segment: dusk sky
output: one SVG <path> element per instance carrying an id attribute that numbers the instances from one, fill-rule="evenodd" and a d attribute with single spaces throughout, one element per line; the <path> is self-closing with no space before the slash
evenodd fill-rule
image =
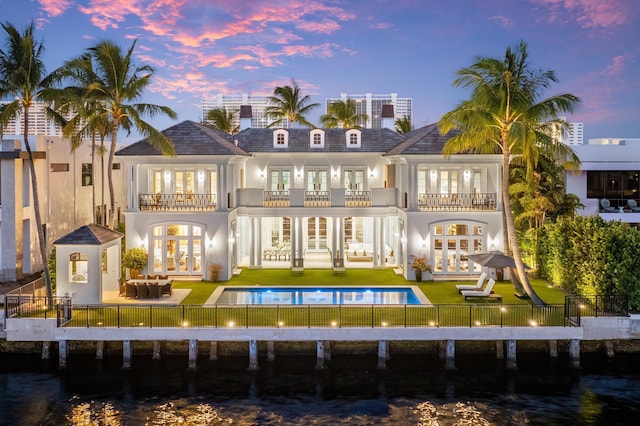
<path id="1" fill-rule="evenodd" d="M 378 93 L 413 98 L 414 110 L 413 122 L 416 128 L 436 121 L 469 94 L 462 89 L 452 87 L 455 71 L 472 63 L 476 56 L 503 57 L 506 48 L 524 40 L 529 44 L 530 61 L 536 68 L 553 69 L 560 80 L 545 95 L 571 92 L 583 100 L 575 114 L 566 119 L 584 123 L 585 138 L 615 137 L 640 138 L 640 0 L 627 0 L 295 0 L 0 0 L 0 19 L 22 29 L 33 19 L 46 48 L 45 58 L 49 72 L 101 40 L 108 39 L 128 49 L 134 39 L 138 40 L 135 52 L 136 65 L 149 64 L 157 69 L 151 87 L 140 101 L 170 106 L 179 114 L 179 120 L 201 121 L 201 98 L 222 94 L 271 94 L 274 88 L 295 79 L 312 100 L 324 105 L 325 98 L 348 94 Z M 175 122 L 166 117 L 148 120 L 162 130 Z M 322 106 L 308 118 L 318 125 Z"/>

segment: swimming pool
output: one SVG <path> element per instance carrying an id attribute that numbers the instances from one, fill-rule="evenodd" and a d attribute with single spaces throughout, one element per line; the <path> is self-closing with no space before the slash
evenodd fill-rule
<path id="1" fill-rule="evenodd" d="M 212 297 L 213 303 L 219 305 L 298 305 L 315 304 L 338 305 L 356 305 L 360 304 L 367 305 L 378 304 L 382 305 L 389 304 L 397 305 L 412 304 L 429 304 L 428 300 L 417 286 L 398 287 L 334 287 L 330 286 L 310 287 L 267 286 L 249 287 L 222 287 L 216 289 Z"/>

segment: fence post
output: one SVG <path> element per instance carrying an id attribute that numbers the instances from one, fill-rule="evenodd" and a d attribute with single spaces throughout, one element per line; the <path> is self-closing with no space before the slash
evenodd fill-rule
<path id="1" fill-rule="evenodd" d="M 472 309 L 472 305 L 469 305 L 469 327 L 471 327 L 473 326 Z"/>
<path id="2" fill-rule="evenodd" d="M 120 328 L 120 306 L 118 303 L 117 308 L 117 328 Z"/>

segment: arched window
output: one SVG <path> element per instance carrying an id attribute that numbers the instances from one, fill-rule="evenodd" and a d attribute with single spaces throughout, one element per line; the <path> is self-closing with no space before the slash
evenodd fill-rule
<path id="1" fill-rule="evenodd" d="M 84 253 L 76 252 L 69 255 L 69 277 L 71 282 L 78 283 L 87 283 L 88 264 L 87 255 Z"/>

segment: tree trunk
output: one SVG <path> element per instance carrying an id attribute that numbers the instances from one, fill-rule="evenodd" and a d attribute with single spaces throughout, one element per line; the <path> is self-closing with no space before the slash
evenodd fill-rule
<path id="1" fill-rule="evenodd" d="M 114 229 L 115 225 L 115 196 L 114 191 L 112 171 L 117 138 L 117 134 L 119 126 L 119 122 L 114 119 L 112 125 L 112 129 L 111 146 L 107 168 L 108 181 L 108 185 L 110 196 L 109 224 L 109 228 Z"/>
<path id="2" fill-rule="evenodd" d="M 96 214 L 95 203 L 96 199 L 95 182 L 95 153 L 96 145 L 95 136 L 95 132 L 92 132 L 91 154 L 92 168 L 92 215 L 91 215 L 93 223 L 96 223 Z"/>
<path id="3" fill-rule="evenodd" d="M 33 156 L 28 139 L 29 113 L 29 107 L 24 105 L 24 128 L 23 135 L 25 147 L 27 151 L 29 160 L 29 168 L 31 180 L 34 214 L 36 223 L 38 238 L 40 253 L 42 260 L 44 277 L 47 297 L 47 304 L 50 310 L 53 306 L 53 296 L 49 270 L 45 236 L 41 218 L 39 200 L 38 187 Z"/>
<path id="4" fill-rule="evenodd" d="M 523 264 L 516 236 L 515 224 L 511 208 L 510 197 L 508 194 L 509 184 L 509 174 L 510 152 L 508 145 L 507 139 L 503 139 L 503 172 L 502 186 L 503 198 L 503 209 L 506 220 L 509 239 L 509 245 L 515 262 L 518 275 L 525 292 L 536 305 L 545 305 L 545 302 L 541 300 L 532 287 L 530 283 Z"/>

